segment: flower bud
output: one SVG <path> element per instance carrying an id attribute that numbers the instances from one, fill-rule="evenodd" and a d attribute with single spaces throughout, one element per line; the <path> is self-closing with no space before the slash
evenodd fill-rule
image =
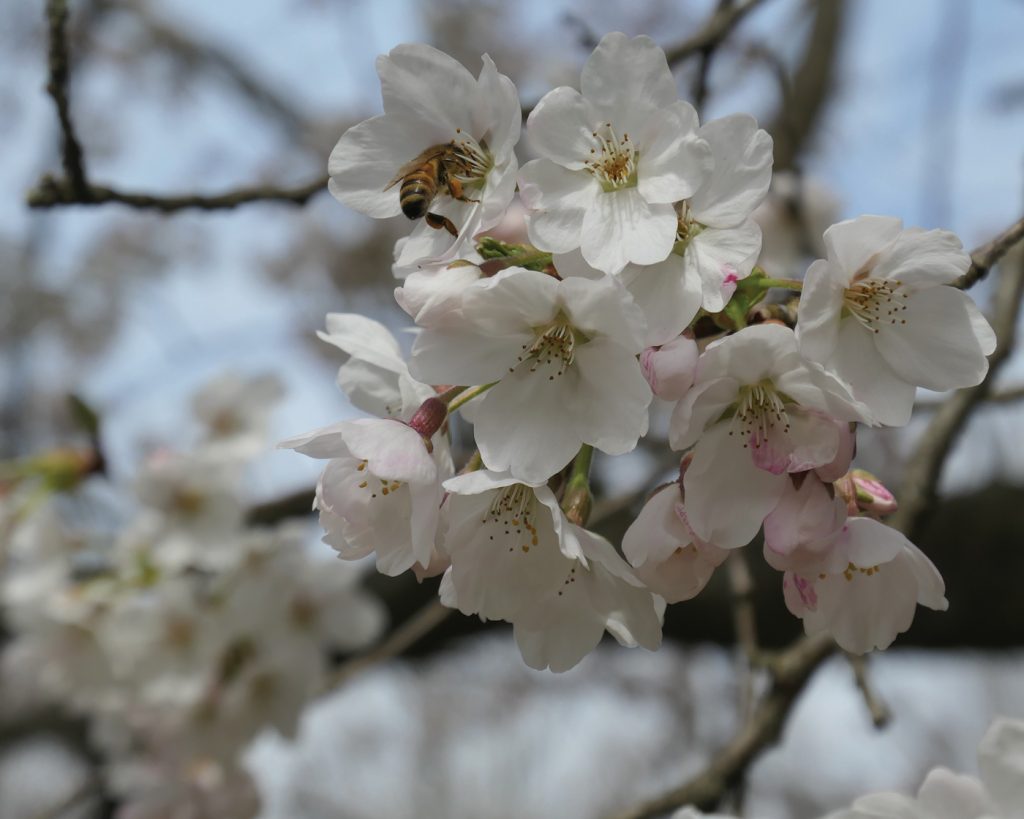
<path id="1" fill-rule="evenodd" d="M 649 347 L 640 354 L 641 369 L 653 392 L 656 396 L 665 400 L 675 401 L 682 400 L 694 382 L 699 353 L 696 341 L 684 334 L 660 347 Z"/>
<path id="2" fill-rule="evenodd" d="M 897 498 L 871 473 L 862 469 L 854 469 L 849 472 L 847 476 L 836 484 L 837 489 L 847 502 L 852 514 L 856 512 L 866 513 L 871 516 L 881 517 L 894 513 L 898 507 Z"/>

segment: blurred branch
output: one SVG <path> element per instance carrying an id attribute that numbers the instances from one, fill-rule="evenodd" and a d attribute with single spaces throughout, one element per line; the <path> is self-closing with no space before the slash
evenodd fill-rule
<path id="1" fill-rule="evenodd" d="M 329 678 L 324 689 L 325 693 L 336 689 L 353 677 L 373 666 L 404 653 L 408 648 L 425 636 L 450 616 L 454 610 L 446 607 L 438 599 L 434 598 L 397 627 L 380 643 L 374 648 L 343 663 Z"/>
<path id="2" fill-rule="evenodd" d="M 46 8 L 46 15 L 48 30 L 48 67 L 49 77 L 46 89 L 53 100 L 60 124 L 62 147 L 62 162 L 69 190 L 83 196 L 87 188 L 83 151 L 75 133 L 70 111 L 69 92 L 69 59 L 66 34 L 68 15 L 66 0 L 48 0 Z"/>
<path id="3" fill-rule="evenodd" d="M 300 134 L 305 130 L 304 115 L 299 111 L 281 94 L 274 92 L 243 63 L 227 50 L 211 40 L 200 39 L 191 33 L 187 35 L 155 14 L 146 2 L 104 2 L 104 8 L 112 10 L 132 13 L 138 18 L 144 28 L 152 47 L 163 50 L 174 57 L 187 69 L 194 69 L 199 66 L 213 69 L 235 86 L 245 97 L 280 121 L 286 131 L 293 134 Z"/>
<path id="4" fill-rule="evenodd" d="M 1024 385 L 993 393 L 988 393 L 982 398 L 986 403 L 994 405 L 1015 403 L 1024 399 Z M 929 400 L 917 402 L 914 407 L 914 411 L 936 411 L 946 404 L 947 399 L 940 399 L 936 400 Z"/>
<path id="5" fill-rule="evenodd" d="M 864 655 L 856 655 L 847 653 L 846 656 L 854 676 L 855 683 L 861 694 L 875 727 L 880 729 L 886 726 L 891 718 L 891 714 L 887 706 L 878 695 L 870 681 L 867 668 L 868 658 Z"/>
<path id="6" fill-rule="evenodd" d="M 708 54 L 716 48 L 750 12 L 763 3 L 765 0 L 744 0 L 738 3 L 720 3 L 716 11 L 699 32 L 690 38 L 674 46 L 665 49 L 666 58 L 670 66 L 698 54 Z"/>
<path id="7" fill-rule="evenodd" d="M 788 85 L 790 93 L 786 96 L 774 120 L 767 128 L 774 138 L 774 167 L 776 171 L 793 168 L 814 131 L 832 89 L 846 6 L 845 0 L 820 0 L 814 3 L 814 17 L 804 53 Z"/>
<path id="8" fill-rule="evenodd" d="M 974 250 L 971 254 L 972 265 L 965 275 L 959 279 L 953 284 L 962 289 L 967 289 L 986 276 L 992 267 L 1016 244 L 1024 239 L 1024 218 L 1022 218 L 988 243 Z"/>
<path id="9" fill-rule="evenodd" d="M 46 7 L 48 31 L 48 92 L 53 99 L 60 125 L 64 178 L 60 179 L 45 175 L 34 189 L 27 193 L 29 207 L 40 208 L 68 205 L 100 205 L 114 202 L 138 209 L 158 210 L 166 213 L 191 208 L 210 210 L 228 209 L 252 202 L 273 201 L 303 205 L 316 193 L 327 188 L 327 176 L 297 187 L 252 186 L 212 195 L 193 194 L 159 195 L 127 192 L 90 183 L 86 174 L 84 155 L 70 114 L 69 87 L 70 74 L 67 35 L 68 8 L 66 0 L 48 0 Z"/>
<path id="10" fill-rule="evenodd" d="M 317 193 L 327 189 L 328 178 L 324 176 L 312 182 L 293 187 L 258 186 L 241 188 L 219 194 L 207 195 L 197 194 L 161 195 L 127 192 L 87 183 L 85 189 L 78 189 L 68 180 L 58 180 L 45 175 L 34 190 L 29 191 L 27 201 L 30 207 L 41 208 L 70 205 L 101 205 L 111 203 L 119 203 L 136 209 L 160 211 L 166 213 L 187 209 L 216 210 L 228 209 L 254 202 L 279 202 L 303 205 Z"/>
<path id="11" fill-rule="evenodd" d="M 989 367 L 984 379 L 976 386 L 960 390 L 951 396 L 937 412 L 922 436 L 907 465 L 901 491 L 896 494 L 900 499 L 900 507 L 888 522 L 912 538 L 930 512 L 937 496 L 937 488 L 945 461 L 972 412 L 988 394 L 995 375 L 1010 354 L 1015 343 L 1016 325 L 1024 292 L 1024 253 L 1013 266 L 1004 266 L 995 295 L 993 325 L 997 340 L 996 348 L 989 360 Z M 995 258 L 1006 252 L 1007 245 L 1003 249 Z"/>
<path id="12" fill-rule="evenodd" d="M 257 504 L 249 508 L 246 517 L 246 524 L 251 525 L 270 525 L 291 517 L 299 517 L 312 514 L 314 510 L 315 491 L 311 488 L 294 491 L 287 495 Z"/>
<path id="13" fill-rule="evenodd" d="M 836 648 L 831 638 L 825 635 L 803 638 L 768 662 L 772 683 L 769 692 L 758 704 L 751 718 L 740 731 L 711 761 L 705 770 L 682 785 L 655 798 L 615 815 L 615 819 L 644 819 L 666 813 L 685 805 L 692 805 L 703 811 L 714 810 L 728 790 L 741 783 L 747 769 L 762 750 L 777 740 L 795 700 L 817 668 Z"/>

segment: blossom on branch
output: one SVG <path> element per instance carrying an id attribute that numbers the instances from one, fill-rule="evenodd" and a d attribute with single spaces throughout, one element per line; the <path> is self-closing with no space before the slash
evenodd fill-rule
<path id="1" fill-rule="evenodd" d="M 576 278 L 559 281 L 541 272 L 512 267 L 467 286 L 463 294 L 461 314 L 438 326 L 428 326 L 415 339 L 409 369 L 419 381 L 436 384 L 495 384 L 478 401 L 474 417 L 476 441 L 486 466 L 494 471 L 509 471 L 518 479 L 532 483 L 544 481 L 567 464 L 584 443 L 611 454 L 628 453 L 647 430 L 651 392 L 635 356 L 643 349 L 644 318 L 626 291 L 611 277 L 596 281 Z"/>
<path id="2" fill-rule="evenodd" d="M 422 218 L 402 248 L 396 263 L 400 268 L 414 269 L 418 264 L 446 261 L 457 257 L 460 251 L 477 233 L 499 223 L 513 198 L 518 164 L 514 151 L 521 130 L 521 109 L 516 88 L 506 75 L 499 74 L 492 60 L 484 54 L 482 70 L 477 78 L 452 57 L 424 44 L 403 44 L 377 59 L 384 112 L 347 130 L 331 153 L 328 165 L 331 194 L 352 208 L 375 218 L 393 217 L 403 212 L 411 218 Z M 416 174 L 407 188 L 402 182 Z"/>
<path id="3" fill-rule="evenodd" d="M 797 332 L 803 354 L 824 365 L 850 384 L 856 397 L 870 408 L 878 423 L 901 427 L 909 421 L 917 386 L 943 391 L 980 384 L 988 369 L 986 357 L 995 350 L 995 332 L 966 293 L 950 285 L 970 267 L 970 258 L 955 235 L 945 230 L 903 229 L 901 220 L 892 217 L 863 216 L 831 226 L 824 235 L 828 259 L 815 261 L 805 273 Z"/>
<path id="4" fill-rule="evenodd" d="M 630 263 L 646 265 L 658 263 L 670 254 L 676 237 L 677 219 L 674 203 L 695 194 L 711 169 L 711 149 L 697 133 L 698 119 L 692 105 L 678 100 L 675 83 L 663 52 L 649 37 L 628 38 L 620 32 L 604 36 L 582 69 L 580 91 L 564 86 L 547 93 L 531 113 L 526 126 L 531 144 L 542 157 L 525 164 L 519 174 L 520 195 L 529 212 L 527 225 L 532 243 L 542 249 L 563 254 L 578 248 L 589 265 L 612 275 Z"/>

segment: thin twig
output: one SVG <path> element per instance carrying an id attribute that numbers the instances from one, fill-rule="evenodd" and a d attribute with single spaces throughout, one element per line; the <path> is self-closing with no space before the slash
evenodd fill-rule
<path id="1" fill-rule="evenodd" d="M 401 654 L 443 622 L 454 611 L 442 604 L 440 600 L 434 599 L 406 620 L 386 637 L 382 642 L 372 649 L 345 662 L 331 675 L 325 687 L 325 693 L 334 690 L 355 676 L 376 665 Z"/>
<path id="2" fill-rule="evenodd" d="M 731 33 L 744 17 L 765 1 L 763 0 L 746 0 L 737 4 L 721 5 L 698 33 L 675 46 L 665 49 L 667 62 L 671 65 L 680 62 L 690 57 L 714 48 Z"/>
<path id="3" fill-rule="evenodd" d="M 1009 404 L 1024 400 L 1024 386 L 1018 386 L 987 394 L 982 399 L 988 404 Z M 943 399 L 919 401 L 914 405 L 914 411 L 936 411 L 946 404 L 948 399 Z"/>
<path id="4" fill-rule="evenodd" d="M 875 727 L 880 729 L 886 726 L 891 718 L 891 713 L 888 707 L 875 690 L 869 679 L 867 665 L 868 660 L 867 656 L 847 653 L 846 656 L 854 676 L 854 680 L 858 690 L 861 694 Z"/>
<path id="5" fill-rule="evenodd" d="M 832 639 L 825 634 L 801 639 L 769 663 L 773 680 L 771 688 L 742 729 L 712 760 L 702 772 L 679 787 L 615 815 L 615 819 L 645 819 L 669 812 L 683 805 L 692 805 L 703 811 L 715 810 L 725 793 L 741 781 L 747 769 L 763 749 L 777 740 L 795 700 L 817 668 L 836 649 Z"/>
<path id="6" fill-rule="evenodd" d="M 993 326 L 998 344 L 990 358 L 988 372 L 980 384 L 959 391 L 950 397 L 938 410 L 920 439 L 915 451 L 907 463 L 901 490 L 897 495 L 900 499 L 900 507 L 888 522 L 911 538 L 923 522 L 935 501 L 943 464 L 972 412 L 983 400 L 990 390 L 994 377 L 1013 349 L 1017 321 L 1021 308 L 1021 300 L 1024 295 L 1024 253 L 1013 266 L 1005 266 L 995 294 Z"/>
<path id="7" fill-rule="evenodd" d="M 119 203 L 136 209 L 160 211 L 166 213 L 187 209 L 214 210 L 228 209 L 254 202 L 278 202 L 303 205 L 317 193 L 327 189 L 327 176 L 321 177 L 312 182 L 294 187 L 256 186 L 237 189 L 219 194 L 205 195 L 200 194 L 160 195 L 127 192 L 86 183 L 85 189 L 77 189 L 67 180 L 58 180 L 45 175 L 36 188 L 29 192 L 27 202 L 31 208 L 45 208 L 66 205 L 99 205 L 111 203 Z"/>
<path id="8" fill-rule="evenodd" d="M 991 269 L 1016 244 L 1024 239 L 1024 218 L 1022 218 L 989 242 L 974 250 L 971 254 L 972 263 L 968 272 L 954 283 L 958 288 L 967 289 L 986 276 Z"/>
<path id="9" fill-rule="evenodd" d="M 64 177 L 59 180 L 46 174 L 27 196 L 29 207 L 42 208 L 70 205 L 96 205 L 119 203 L 136 209 L 160 211 L 166 213 L 187 209 L 222 210 L 257 201 L 271 201 L 302 205 L 327 186 L 326 175 L 300 186 L 286 187 L 264 185 L 246 187 L 211 195 L 195 194 L 163 195 L 129 192 L 90 183 L 87 176 L 83 151 L 75 130 L 70 111 L 69 92 L 69 59 L 67 37 L 68 8 L 66 0 L 48 0 L 46 10 L 48 29 L 48 93 L 52 97 L 60 123 Z"/>
<path id="10" fill-rule="evenodd" d="M 731 594 L 734 628 L 739 651 L 737 658 L 740 683 L 739 690 L 739 711 L 741 722 L 749 719 L 754 703 L 754 679 L 755 667 L 759 665 L 760 652 L 757 634 L 756 612 L 754 606 L 754 584 L 745 553 L 741 550 L 735 550 L 728 558 L 727 565 Z"/>
<path id="11" fill-rule="evenodd" d="M 60 124 L 62 145 L 62 162 L 69 190 L 80 195 L 84 194 L 87 186 L 83 152 L 74 130 L 70 109 L 69 92 L 69 58 L 66 33 L 68 12 L 66 0 L 49 0 L 46 7 L 48 30 L 48 65 L 49 77 L 46 89 L 53 100 Z"/>

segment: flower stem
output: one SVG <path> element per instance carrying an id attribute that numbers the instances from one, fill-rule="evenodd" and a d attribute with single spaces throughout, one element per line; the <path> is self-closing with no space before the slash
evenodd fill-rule
<path id="1" fill-rule="evenodd" d="M 778 278 L 764 277 L 757 282 L 765 288 L 777 288 L 795 291 L 802 291 L 803 281 L 796 279 L 782 279 Z"/>
<path id="2" fill-rule="evenodd" d="M 471 387 L 463 387 L 457 388 L 462 391 L 457 393 L 456 396 L 448 400 L 448 412 L 450 414 L 458 409 L 469 401 L 485 392 L 499 382 L 496 381 L 483 385 Z"/>

